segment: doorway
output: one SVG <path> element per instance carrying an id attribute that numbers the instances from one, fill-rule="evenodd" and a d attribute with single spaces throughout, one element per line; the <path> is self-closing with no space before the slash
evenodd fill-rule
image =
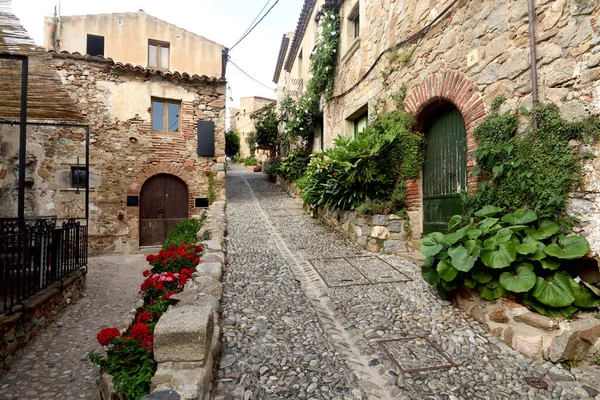
<path id="1" fill-rule="evenodd" d="M 170 231 L 180 222 L 185 221 L 188 217 L 188 193 L 186 184 L 179 178 L 175 176 L 167 174 L 158 174 L 148 179 L 142 187 L 140 194 L 140 246 L 151 246 L 162 245 Z"/>

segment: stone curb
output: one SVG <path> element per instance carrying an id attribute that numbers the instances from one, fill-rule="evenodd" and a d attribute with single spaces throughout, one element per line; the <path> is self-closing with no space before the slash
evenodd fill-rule
<path id="1" fill-rule="evenodd" d="M 200 258 L 201 262 L 182 292 L 171 297 L 174 302 L 156 325 L 154 347 L 155 359 L 158 363 L 156 372 L 151 381 L 151 393 L 142 399 L 146 400 L 164 398 L 183 400 L 201 400 L 209 398 L 212 387 L 214 358 L 219 355 L 221 327 L 220 314 L 220 303 L 223 291 L 221 280 L 223 268 L 226 261 L 226 252 L 225 237 L 227 233 L 227 226 L 225 216 L 225 201 L 219 201 L 212 204 L 207 210 L 203 227 L 197 232 L 198 244 L 205 250 Z"/>

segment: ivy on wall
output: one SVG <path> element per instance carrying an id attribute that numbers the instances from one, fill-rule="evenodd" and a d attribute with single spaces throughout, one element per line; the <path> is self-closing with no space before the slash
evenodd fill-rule
<path id="1" fill-rule="evenodd" d="M 281 105 L 281 119 L 285 122 L 283 143 L 294 142 L 300 139 L 309 151 L 312 147 L 314 119 L 319 113 L 319 107 L 323 94 L 327 100 L 331 97 L 333 90 L 333 79 L 340 37 L 340 18 L 336 11 L 331 9 L 325 9 L 320 15 L 318 23 L 318 35 L 316 47 L 311 55 L 312 59 L 309 70 L 311 76 L 306 85 L 306 89 L 296 102 L 290 98 L 285 99 Z"/>
<path id="2" fill-rule="evenodd" d="M 563 216 L 568 194 L 580 180 L 581 172 L 581 158 L 596 157 L 592 154 L 578 152 L 579 144 L 593 142 L 600 134 L 600 119 L 592 117 L 580 122 L 569 122 L 561 117 L 558 107 L 554 105 L 540 105 L 537 112 L 539 129 L 518 134 L 519 123 L 517 114 L 511 112 L 499 113 L 499 108 L 502 103 L 502 99 L 495 99 L 491 113 L 473 132 L 479 143 L 475 154 L 480 168 L 473 173 L 482 178 L 475 193 L 465 197 L 465 211 L 469 215 L 486 205 L 492 205 L 508 211 L 527 209 L 534 211 L 541 217 L 556 218 Z"/>

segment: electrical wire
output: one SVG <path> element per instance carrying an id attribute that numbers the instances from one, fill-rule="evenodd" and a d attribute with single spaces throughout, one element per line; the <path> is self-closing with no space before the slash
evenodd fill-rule
<path id="1" fill-rule="evenodd" d="M 230 56 L 227 60 L 241 72 L 249 78 L 262 86 L 275 92 L 276 92 L 276 89 L 265 84 L 264 84 L 253 77 L 243 70 L 231 60 Z"/>
<path id="2" fill-rule="evenodd" d="M 276 0 L 275 2 L 259 20 L 241 37 L 234 45 L 229 48 L 229 51 L 233 50 L 238 44 L 242 41 L 254 30 L 270 12 L 274 7 L 278 4 L 279 0 Z"/>
<path id="3" fill-rule="evenodd" d="M 378 63 L 385 54 L 393 50 L 397 50 L 414 41 L 426 35 L 436 22 L 442 18 L 459 0 L 455 0 L 450 4 L 428 24 L 420 30 L 407 38 L 382 51 L 362 77 L 349 88 L 342 93 L 332 96 L 332 100 L 336 100 L 343 97 L 355 89 L 361 83 L 362 83 L 373 70 Z"/>
<path id="4" fill-rule="evenodd" d="M 244 32 L 242 35 L 242 38 L 247 34 L 250 29 L 256 21 L 260 16 L 270 2 L 272 0 L 267 0 L 267 1 L 264 5 L 260 11 Z M 241 37 L 239 41 L 238 39 L 238 43 L 241 39 Z"/>

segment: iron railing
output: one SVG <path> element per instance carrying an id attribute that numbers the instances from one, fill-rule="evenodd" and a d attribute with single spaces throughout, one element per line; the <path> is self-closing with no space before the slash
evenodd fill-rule
<path id="1" fill-rule="evenodd" d="M 85 220 L 68 219 L 57 225 L 57 219 L 53 217 L 37 217 L 20 220 L 16 218 L 0 219 L 0 298 L 2 302 L 2 309 L 0 313 L 11 312 L 15 306 L 22 305 L 25 300 L 55 282 L 59 281 L 74 271 L 87 265 L 88 252 L 87 248 L 88 228 Z"/>

